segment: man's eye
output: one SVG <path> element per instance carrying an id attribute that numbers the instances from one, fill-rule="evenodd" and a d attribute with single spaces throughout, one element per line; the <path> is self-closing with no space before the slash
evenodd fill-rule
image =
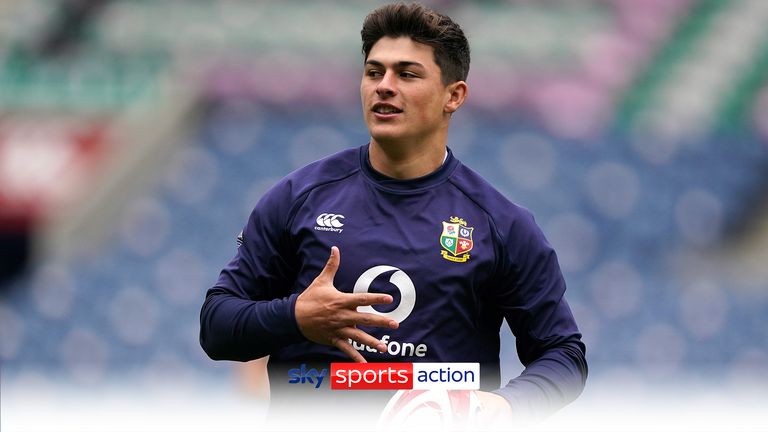
<path id="1" fill-rule="evenodd" d="M 375 77 L 383 75 L 380 72 L 376 70 L 370 70 L 366 72 L 366 75 L 370 77 Z"/>
<path id="2" fill-rule="evenodd" d="M 416 78 L 417 76 L 416 74 L 409 72 L 405 71 L 407 72 L 401 72 L 400 75 L 401 77 L 406 78 Z"/>

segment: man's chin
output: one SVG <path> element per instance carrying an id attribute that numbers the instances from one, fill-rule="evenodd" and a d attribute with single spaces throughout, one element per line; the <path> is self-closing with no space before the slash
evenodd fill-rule
<path id="1" fill-rule="evenodd" d="M 371 131 L 371 137 L 373 141 L 382 146 L 395 145 L 402 142 L 406 140 L 404 135 L 401 133 L 396 133 L 392 132 L 386 133 L 382 133 L 379 131 Z"/>

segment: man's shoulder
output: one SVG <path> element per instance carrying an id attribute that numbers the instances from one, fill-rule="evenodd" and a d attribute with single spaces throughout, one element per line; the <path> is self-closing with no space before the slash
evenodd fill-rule
<path id="1" fill-rule="evenodd" d="M 360 147 L 346 149 L 318 160 L 293 171 L 272 185 L 260 198 L 256 204 L 254 211 L 267 209 L 280 213 L 290 213 L 295 206 L 303 200 L 313 189 L 349 178 L 359 171 L 360 164 L 359 159 Z"/>
<path id="2" fill-rule="evenodd" d="M 360 171 L 360 155 L 361 147 L 355 147 L 346 149 L 330 155 L 304 166 L 290 173 L 278 182 L 276 186 L 282 188 L 286 188 L 290 190 L 290 195 L 294 197 L 299 197 L 305 194 L 309 191 L 319 186 L 348 178 L 356 173 Z"/>
<path id="3" fill-rule="evenodd" d="M 451 183 L 484 210 L 493 219 L 498 222 L 509 221 L 522 217 L 528 217 L 531 213 L 528 209 L 515 202 L 499 190 L 479 173 L 464 164 L 460 164 L 458 168 L 451 177 Z"/>
<path id="4" fill-rule="evenodd" d="M 536 222 L 532 211 L 520 204 L 515 202 L 500 191 L 481 175 L 472 169 L 461 164 L 450 180 L 459 190 L 485 212 L 490 223 L 494 226 L 497 233 L 504 242 L 513 239 L 532 238 L 543 239 L 540 228 Z"/>

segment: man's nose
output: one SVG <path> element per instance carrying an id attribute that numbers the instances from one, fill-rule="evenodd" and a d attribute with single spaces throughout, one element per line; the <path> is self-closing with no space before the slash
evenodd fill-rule
<path id="1" fill-rule="evenodd" d="M 397 93 L 396 89 L 395 80 L 396 76 L 395 73 L 387 71 L 379 82 L 376 88 L 376 91 L 379 96 L 393 96 Z"/>

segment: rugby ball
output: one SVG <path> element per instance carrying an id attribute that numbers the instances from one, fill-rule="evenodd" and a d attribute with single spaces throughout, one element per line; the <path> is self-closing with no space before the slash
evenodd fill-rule
<path id="1" fill-rule="evenodd" d="M 475 391 L 471 390 L 451 390 L 433 389 L 431 390 L 399 390 L 388 402 L 381 414 L 378 424 L 380 430 L 392 431 L 421 429 L 426 430 L 471 430 L 477 424 L 481 403 Z"/>

